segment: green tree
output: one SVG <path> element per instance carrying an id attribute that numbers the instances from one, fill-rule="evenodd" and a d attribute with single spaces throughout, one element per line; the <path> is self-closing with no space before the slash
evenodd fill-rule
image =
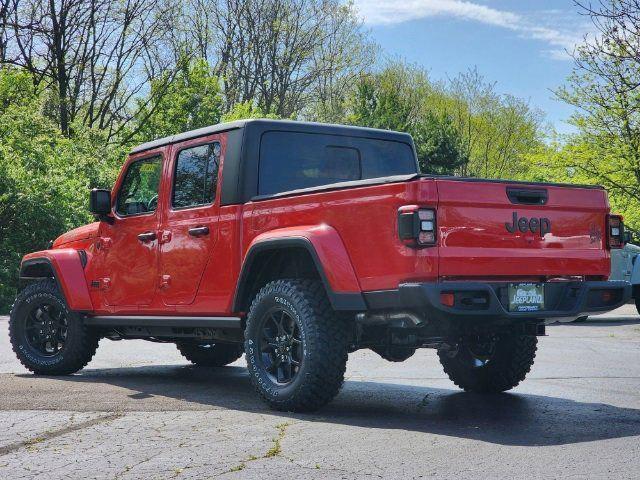
<path id="1" fill-rule="evenodd" d="M 49 105 L 46 115 L 56 122 L 64 135 L 73 136 L 73 126 L 79 124 L 84 127 L 104 129 L 109 140 L 113 138 L 135 113 L 133 99 L 143 91 L 159 71 L 172 71 L 174 65 L 173 44 L 177 23 L 180 2 L 167 2 L 163 0 L 131 0 L 115 2 L 110 0 L 43 1 L 39 0 L 4 1 L 0 5 L 0 57 L 4 63 L 22 67 L 30 73 L 35 85 L 48 89 Z"/>
<path id="2" fill-rule="evenodd" d="M 63 135 L 56 123 L 43 114 L 46 92 L 34 90 L 30 75 L 19 69 L 0 68 L 0 312 L 7 312 L 15 294 L 19 262 L 24 254 L 46 248 L 49 242 L 65 231 L 91 221 L 87 209 L 88 189 L 93 186 L 110 184 L 114 177 L 116 159 L 121 153 L 118 149 L 96 146 L 105 144 L 102 132 L 86 131 L 72 140 Z"/>
<path id="3" fill-rule="evenodd" d="M 470 176 L 489 178 L 523 178 L 528 170 L 528 155 L 539 150 L 543 144 L 546 134 L 543 125 L 543 117 L 542 113 L 530 107 L 526 102 L 511 95 L 503 95 L 496 92 L 495 84 L 487 83 L 475 68 L 454 78 L 444 86 L 442 95 L 439 100 L 442 104 L 442 108 L 449 112 L 456 129 L 461 132 L 464 149 L 469 156 L 469 160 L 458 173 Z"/>
<path id="4" fill-rule="evenodd" d="M 432 99 L 440 94 L 430 81 L 424 71 L 402 63 L 392 63 L 380 72 L 361 76 L 348 101 L 350 105 L 350 113 L 346 119 L 347 123 L 363 126 L 407 132 L 413 135 L 421 170 L 426 173 L 452 174 L 465 165 L 468 159 L 462 143 L 462 138 L 448 113 L 434 107 Z"/>
<path id="5" fill-rule="evenodd" d="M 137 118 L 131 137 L 144 141 L 219 123 L 221 119 L 223 98 L 220 88 L 220 81 L 214 74 L 206 60 L 199 59 L 189 61 L 183 60 L 175 78 L 169 83 L 163 78 L 151 82 L 150 98 L 139 101 L 143 105 Z"/>
<path id="6" fill-rule="evenodd" d="M 245 102 L 241 103 L 237 103 L 227 112 L 222 115 L 221 122 L 228 122 L 238 120 L 263 118 L 277 119 L 281 117 L 273 113 L 264 112 L 259 106 L 255 106 L 252 102 Z"/>
<path id="7" fill-rule="evenodd" d="M 541 113 L 516 97 L 496 93 L 494 85 L 486 82 L 476 70 L 472 70 L 449 81 L 433 83 L 422 69 L 400 62 L 392 62 L 380 71 L 361 76 L 346 103 L 346 122 L 371 127 L 404 131 L 413 135 L 422 170 L 428 173 L 453 174 L 492 178 L 525 178 L 528 171 L 528 155 L 539 150 L 544 143 L 545 134 Z"/>

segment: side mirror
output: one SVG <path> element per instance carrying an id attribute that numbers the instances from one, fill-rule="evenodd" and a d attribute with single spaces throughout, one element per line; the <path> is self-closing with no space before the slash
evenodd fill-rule
<path id="1" fill-rule="evenodd" d="M 625 231 L 623 235 L 623 239 L 625 244 L 627 243 L 631 243 L 633 239 L 632 234 L 631 232 L 627 231 Z"/>
<path id="2" fill-rule="evenodd" d="M 111 210 L 111 195 L 109 190 L 103 189 L 93 189 L 90 191 L 89 208 L 90 212 L 99 217 L 104 217 L 110 214 Z"/>

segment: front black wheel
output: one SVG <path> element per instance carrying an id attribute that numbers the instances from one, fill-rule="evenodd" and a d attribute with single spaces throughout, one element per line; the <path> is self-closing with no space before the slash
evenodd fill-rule
<path id="1" fill-rule="evenodd" d="M 47 279 L 30 285 L 20 292 L 11 310 L 9 324 L 9 336 L 12 347 L 20 362 L 33 373 L 47 375 L 65 375 L 77 372 L 88 364 L 97 349 L 99 338 L 95 332 L 84 324 L 81 317 L 68 309 L 65 299 L 53 279 Z"/>
<path id="2" fill-rule="evenodd" d="M 466 391 L 482 393 L 495 393 L 510 390 L 519 384 L 526 376 L 534 362 L 537 345 L 537 337 L 514 334 L 492 334 L 463 337 L 457 344 L 446 350 L 439 350 L 438 355 L 445 372 L 455 384 Z"/>
<path id="3" fill-rule="evenodd" d="M 311 280 L 290 279 L 273 281 L 262 288 L 253 301 L 248 314 L 245 335 L 245 352 L 252 383 L 263 400 L 274 409 L 285 411 L 313 411 L 326 404 L 337 395 L 343 382 L 347 358 L 347 348 L 350 330 L 346 321 L 337 317 L 326 296 L 322 283 Z"/>
<path id="4" fill-rule="evenodd" d="M 183 342 L 178 342 L 176 345 L 181 354 L 192 363 L 199 366 L 208 367 L 221 367 L 232 363 L 241 357 L 242 353 L 242 345 L 234 344 Z"/>

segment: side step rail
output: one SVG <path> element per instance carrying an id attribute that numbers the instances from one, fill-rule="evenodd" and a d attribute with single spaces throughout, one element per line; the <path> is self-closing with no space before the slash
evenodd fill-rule
<path id="1" fill-rule="evenodd" d="M 113 316 L 86 316 L 84 320 L 85 324 L 95 326 L 122 327 L 200 327 L 234 329 L 242 329 L 240 317 L 214 317 L 192 316 L 145 316 L 115 315 Z"/>

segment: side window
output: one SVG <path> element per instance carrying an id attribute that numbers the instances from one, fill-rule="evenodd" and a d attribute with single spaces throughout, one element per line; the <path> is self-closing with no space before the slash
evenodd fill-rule
<path id="1" fill-rule="evenodd" d="M 281 132 L 268 132 L 262 137 L 259 172 L 259 192 L 262 196 L 291 190 L 307 188 L 341 182 L 357 180 L 361 179 L 361 160 L 359 151 L 356 147 L 339 145 L 332 143 L 333 138 L 322 135 Z"/>
<path id="2" fill-rule="evenodd" d="M 130 164 L 118 194 L 117 200 L 116 211 L 119 215 L 124 216 L 148 213 L 156 211 L 158 200 L 158 189 L 160 181 L 161 171 L 161 157 L 157 156 L 136 161 Z"/>
<path id="3" fill-rule="evenodd" d="M 172 199 L 172 206 L 177 209 L 210 204 L 214 202 L 217 186 L 220 152 L 221 148 L 219 142 L 184 149 L 179 152 L 176 162 L 174 177 L 174 183 Z"/>
<path id="4" fill-rule="evenodd" d="M 321 134 L 312 134 L 296 132 L 269 131 L 262 135 L 260 149 L 258 188 L 259 195 L 269 195 L 288 191 L 357 180 L 416 173 L 417 169 L 414 152 L 409 144 L 389 140 Z"/>

